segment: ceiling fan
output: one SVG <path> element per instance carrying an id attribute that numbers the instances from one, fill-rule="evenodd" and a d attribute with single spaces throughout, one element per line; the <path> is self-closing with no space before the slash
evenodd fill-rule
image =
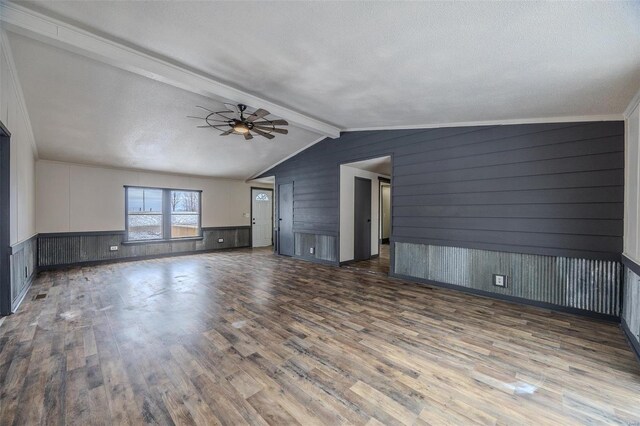
<path id="1" fill-rule="evenodd" d="M 287 126 L 288 122 L 281 119 L 270 120 L 266 118 L 270 113 L 265 110 L 260 108 L 245 116 L 247 106 L 243 104 L 234 105 L 232 104 L 224 104 L 228 109 L 224 111 L 213 111 L 207 108 L 200 106 L 196 106 L 210 113 L 204 117 L 187 116 L 193 118 L 204 120 L 206 124 L 198 126 L 200 128 L 212 128 L 222 131 L 221 136 L 226 136 L 232 134 L 244 135 L 245 140 L 249 140 L 253 138 L 252 132 L 269 139 L 273 139 L 276 136 L 272 133 L 288 134 L 288 129 L 276 128 L 276 126 Z"/>

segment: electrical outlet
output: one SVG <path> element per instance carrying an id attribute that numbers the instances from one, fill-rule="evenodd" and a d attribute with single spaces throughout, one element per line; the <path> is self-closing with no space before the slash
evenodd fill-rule
<path id="1" fill-rule="evenodd" d="M 310 247 L 309 249 L 309 253 L 312 254 L 314 254 L 315 249 L 313 248 L 315 247 Z"/>
<path id="2" fill-rule="evenodd" d="M 118 246 L 116 245 L 112 246 L 110 246 L 109 250 L 112 251 L 118 251 Z"/>
<path id="3" fill-rule="evenodd" d="M 223 243 L 224 241 L 224 239 L 222 238 L 218 238 L 218 243 Z"/>
<path id="4" fill-rule="evenodd" d="M 493 274 L 493 283 L 495 286 L 502 287 L 507 287 L 507 275 Z"/>

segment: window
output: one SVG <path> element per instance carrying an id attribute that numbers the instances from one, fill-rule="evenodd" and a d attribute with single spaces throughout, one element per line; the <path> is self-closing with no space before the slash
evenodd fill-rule
<path id="1" fill-rule="evenodd" d="M 268 195 L 264 193 L 260 193 L 256 195 L 255 200 L 258 201 L 269 201 Z"/>
<path id="2" fill-rule="evenodd" d="M 171 201 L 171 238 L 196 237 L 200 235 L 200 192 L 190 191 L 171 191 L 170 197 Z"/>
<path id="3" fill-rule="evenodd" d="M 125 187 L 127 241 L 148 241 L 200 237 L 201 233 L 200 217 L 201 211 L 201 191 L 178 190 L 157 188 Z"/>
<path id="4" fill-rule="evenodd" d="M 127 188 L 127 203 L 128 207 L 127 216 L 127 220 L 128 240 L 144 240 L 163 239 L 163 191 L 159 189 L 137 188 Z"/>

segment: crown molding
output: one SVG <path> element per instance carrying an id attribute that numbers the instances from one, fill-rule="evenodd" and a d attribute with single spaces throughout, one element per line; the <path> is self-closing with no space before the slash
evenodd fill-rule
<path id="1" fill-rule="evenodd" d="M 621 121 L 625 118 L 623 114 L 610 114 L 606 115 L 568 116 L 521 119 L 487 120 L 483 121 L 452 122 L 444 123 L 437 123 L 414 125 L 381 126 L 375 127 L 349 128 L 342 130 L 346 132 L 366 131 L 397 130 L 426 129 L 436 128 L 459 127 L 486 126 L 506 125 L 529 124 L 552 123 L 577 122 L 606 121 Z"/>
<path id="2" fill-rule="evenodd" d="M 22 113 L 26 126 L 27 137 L 31 145 L 33 153 L 35 159 L 38 159 L 38 152 L 33 131 L 22 88 L 18 75 L 10 45 L 6 34 L 4 30 L 0 29 L 0 42 L 2 54 L 7 62 L 9 72 L 9 76 L 13 83 L 15 89 L 18 106 L 19 109 Z"/>
<path id="3" fill-rule="evenodd" d="M 99 61 L 203 96 L 227 102 L 240 103 L 269 110 L 272 114 L 285 119 L 297 126 L 328 137 L 338 138 L 341 130 L 335 126 L 242 90 L 220 82 L 209 76 L 189 69 L 181 64 L 175 64 L 141 51 L 21 6 L 1 0 L 0 5 L 1 10 L 0 21 L 11 31 Z"/>

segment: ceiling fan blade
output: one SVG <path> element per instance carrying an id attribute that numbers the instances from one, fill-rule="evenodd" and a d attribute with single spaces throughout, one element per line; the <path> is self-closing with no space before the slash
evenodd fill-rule
<path id="1" fill-rule="evenodd" d="M 254 137 L 250 134 L 252 133 L 246 132 L 248 133 L 244 133 L 244 136 L 245 140 L 250 140 Z"/>
<path id="2" fill-rule="evenodd" d="M 219 135 L 221 136 L 225 136 L 230 134 L 234 132 L 234 130 L 232 129 L 229 130 L 224 132 Z"/>
<path id="3" fill-rule="evenodd" d="M 283 134 L 288 134 L 288 130 L 286 129 L 281 129 L 273 127 L 260 126 L 254 125 L 254 129 L 258 128 L 258 129 L 267 131 L 272 132 Z"/>
<path id="4" fill-rule="evenodd" d="M 260 122 L 254 122 L 254 125 L 259 125 L 270 126 L 274 125 L 285 126 L 290 124 L 285 120 L 280 119 L 276 119 L 276 120 Z"/>
<path id="5" fill-rule="evenodd" d="M 264 117 L 270 114 L 269 112 L 263 109 L 258 109 L 246 118 L 247 121 L 252 122 L 256 120 Z"/>
<path id="6" fill-rule="evenodd" d="M 265 132 L 261 130 L 254 127 L 252 130 L 256 133 L 260 135 L 269 139 L 273 139 L 275 136 L 271 134 Z"/>

